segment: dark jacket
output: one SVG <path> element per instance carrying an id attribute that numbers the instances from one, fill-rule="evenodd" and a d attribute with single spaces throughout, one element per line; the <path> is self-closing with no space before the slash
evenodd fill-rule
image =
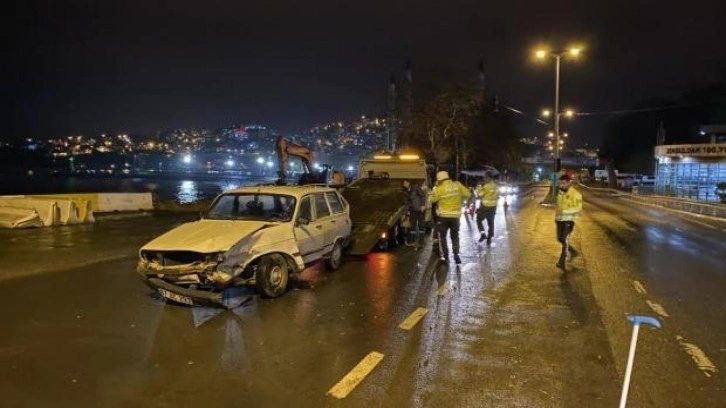
<path id="1" fill-rule="evenodd" d="M 426 193 L 421 189 L 420 185 L 411 183 L 409 190 L 405 190 L 406 198 L 406 206 L 407 210 L 422 211 L 422 207 L 426 206 L 426 199 L 427 201 Z"/>

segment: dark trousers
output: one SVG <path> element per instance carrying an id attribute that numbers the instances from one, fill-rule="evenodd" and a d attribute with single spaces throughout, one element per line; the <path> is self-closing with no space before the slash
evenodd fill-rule
<path id="1" fill-rule="evenodd" d="M 414 210 L 409 210 L 409 216 L 410 228 L 409 232 L 410 238 L 414 238 L 418 241 L 423 234 L 418 230 L 425 228 L 424 221 L 424 214 L 422 211 Z"/>
<path id="2" fill-rule="evenodd" d="M 564 263 L 566 259 L 567 253 L 569 248 L 569 244 L 568 239 L 573 230 L 575 225 L 574 221 L 556 221 L 557 239 L 561 244 L 562 248 L 560 258 L 560 263 Z"/>
<path id="3" fill-rule="evenodd" d="M 450 233 L 452 244 L 452 250 L 454 255 L 459 255 L 459 236 L 460 218 L 452 218 L 438 217 L 436 221 L 436 226 L 439 237 L 438 241 L 439 245 L 439 254 L 442 256 L 448 256 L 448 247 L 446 237 L 448 230 Z"/>
<path id="4" fill-rule="evenodd" d="M 494 220 L 496 211 L 496 207 L 492 207 L 480 206 L 477 210 L 477 226 L 480 233 L 482 234 L 484 233 L 483 220 L 486 219 L 488 229 L 487 236 L 490 238 L 494 236 Z"/>

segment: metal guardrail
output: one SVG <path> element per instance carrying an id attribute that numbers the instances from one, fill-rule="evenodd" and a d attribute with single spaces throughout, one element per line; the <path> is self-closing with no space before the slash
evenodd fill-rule
<path id="1" fill-rule="evenodd" d="M 722 204 L 705 203 L 682 198 L 654 195 L 644 195 L 634 194 L 618 190 L 607 188 L 600 188 L 581 185 L 586 188 L 592 190 L 606 191 L 625 196 L 634 201 L 646 204 L 658 206 L 696 214 L 704 215 L 726 219 L 726 205 Z"/>

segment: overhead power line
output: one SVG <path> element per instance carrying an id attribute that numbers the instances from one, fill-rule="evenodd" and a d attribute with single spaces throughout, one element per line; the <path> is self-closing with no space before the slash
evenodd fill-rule
<path id="1" fill-rule="evenodd" d="M 666 110 L 677 109 L 685 107 L 695 106 L 697 104 L 680 104 L 676 105 L 672 105 L 655 107 L 647 108 L 633 109 L 615 110 L 609 111 L 587 112 L 575 112 L 574 114 L 577 116 L 584 116 L 607 115 L 613 115 L 634 113 L 647 112 L 659 111 Z"/>
<path id="2" fill-rule="evenodd" d="M 549 126 L 549 123 L 545 121 L 527 114 L 522 111 L 510 106 L 506 105 L 501 105 L 501 106 L 510 111 L 520 115 L 544 125 Z"/>

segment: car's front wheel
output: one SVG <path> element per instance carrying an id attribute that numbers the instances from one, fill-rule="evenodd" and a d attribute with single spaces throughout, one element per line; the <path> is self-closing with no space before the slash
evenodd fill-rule
<path id="1" fill-rule="evenodd" d="M 255 275 L 255 279 L 257 288 L 265 297 L 272 298 L 276 298 L 283 294 L 286 290 L 289 278 L 288 264 L 282 256 L 278 254 L 272 254 L 263 257 L 260 261 Z"/>
<path id="2" fill-rule="evenodd" d="M 341 266 L 342 262 L 342 246 L 340 240 L 336 241 L 326 262 L 327 265 L 330 270 L 337 270 Z"/>

